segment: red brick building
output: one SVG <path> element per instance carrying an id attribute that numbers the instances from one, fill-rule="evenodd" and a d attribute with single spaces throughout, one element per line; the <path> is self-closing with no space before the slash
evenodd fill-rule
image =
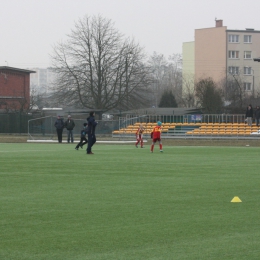
<path id="1" fill-rule="evenodd" d="M 29 108 L 30 102 L 30 73 L 35 73 L 35 71 L 27 70 L 16 68 L 5 66 L 0 66 L 0 110 L 12 111 L 25 110 Z"/>

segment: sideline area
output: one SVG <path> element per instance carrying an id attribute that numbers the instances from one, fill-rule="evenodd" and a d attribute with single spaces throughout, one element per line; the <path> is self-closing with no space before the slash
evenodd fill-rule
<path id="1" fill-rule="evenodd" d="M 128 141 L 120 140 L 111 140 L 105 141 L 107 140 L 102 140 L 98 141 L 97 139 L 96 143 L 111 144 L 121 144 L 134 143 L 137 141 L 135 140 Z M 58 143 L 57 140 L 27 140 L 28 143 Z M 74 144 L 76 144 L 80 141 L 78 140 L 76 140 L 75 139 Z M 67 141 L 65 140 L 63 140 L 62 143 L 67 143 Z M 146 140 L 144 140 L 144 143 L 148 141 Z"/>

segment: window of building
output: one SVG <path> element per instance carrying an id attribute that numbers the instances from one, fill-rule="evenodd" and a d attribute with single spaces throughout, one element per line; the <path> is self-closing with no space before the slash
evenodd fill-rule
<path id="1" fill-rule="evenodd" d="M 252 75 L 252 71 L 251 67 L 244 67 L 244 75 Z"/>
<path id="2" fill-rule="evenodd" d="M 238 43 L 239 41 L 239 35 L 228 35 L 229 44 L 230 43 Z"/>
<path id="3" fill-rule="evenodd" d="M 239 57 L 239 51 L 229 51 L 228 54 L 230 56 L 227 56 L 231 59 L 238 59 Z"/>
<path id="4" fill-rule="evenodd" d="M 239 73 L 239 67 L 231 66 L 228 67 L 228 72 L 233 75 L 238 75 Z"/>
<path id="5" fill-rule="evenodd" d="M 253 52 L 249 51 L 245 51 L 244 54 L 244 59 L 251 59 L 252 58 L 251 53 Z"/>
<path id="6" fill-rule="evenodd" d="M 243 83 L 244 87 L 244 90 L 247 91 L 251 91 L 251 83 L 247 82 L 245 82 Z"/>
<path id="7" fill-rule="evenodd" d="M 252 43 L 252 36 L 250 35 L 244 35 L 244 43 Z"/>

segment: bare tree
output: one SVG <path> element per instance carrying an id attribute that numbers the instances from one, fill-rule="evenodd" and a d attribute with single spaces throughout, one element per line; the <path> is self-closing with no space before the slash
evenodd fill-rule
<path id="1" fill-rule="evenodd" d="M 237 77 L 234 75 L 231 76 L 234 78 L 230 78 L 230 76 L 227 80 L 227 85 L 225 95 L 226 100 L 230 101 L 231 103 L 237 107 L 242 108 L 243 106 L 243 101 L 245 97 L 245 93 L 244 90 L 242 86 L 243 82 L 242 84 L 241 78 Z"/>
<path id="2" fill-rule="evenodd" d="M 132 40 L 124 38 L 114 27 L 111 21 L 100 16 L 94 17 L 86 16 L 75 23 L 75 27 L 68 36 L 68 40 L 64 43 L 58 43 L 54 48 L 54 52 L 52 56 L 54 71 L 58 76 L 55 93 L 58 102 L 68 105 L 73 105 L 77 103 L 86 108 L 93 108 L 105 111 L 110 110 L 114 108 L 127 109 L 139 106 L 144 106 L 148 101 L 146 98 L 147 89 L 151 81 L 148 68 L 144 64 L 144 56 L 142 48 Z"/>
<path id="3" fill-rule="evenodd" d="M 186 107 L 191 108 L 189 107 L 194 107 L 196 106 L 195 97 L 194 77 L 194 75 L 188 76 L 186 75 L 182 80 L 182 94 L 181 101 L 183 106 Z"/>
<path id="4" fill-rule="evenodd" d="M 168 62 L 164 56 L 163 54 L 159 54 L 155 52 L 154 52 L 152 56 L 149 57 L 148 63 L 151 69 L 151 74 L 153 79 L 152 90 L 152 106 L 158 107 L 158 104 L 164 90 L 166 86 L 165 85 L 165 78 L 167 73 L 168 67 Z"/>
<path id="5" fill-rule="evenodd" d="M 172 91 L 176 98 L 177 103 L 180 104 L 181 104 L 182 100 L 182 55 L 180 54 L 174 54 L 169 57 L 168 77 L 168 82 L 170 90 Z"/>
<path id="6" fill-rule="evenodd" d="M 248 92 L 245 91 L 243 83 L 245 79 L 244 78 L 240 73 L 238 74 L 232 74 L 228 73 L 226 77 L 224 77 L 221 83 L 222 85 L 226 106 L 227 109 L 229 113 L 243 113 L 245 109 L 249 103 L 254 104 L 254 97 L 253 97 L 251 92 L 246 93 Z"/>
<path id="7" fill-rule="evenodd" d="M 160 100 L 164 92 L 170 91 L 175 95 L 177 100 L 179 100 L 181 96 L 181 87 L 182 83 L 181 74 L 181 66 L 180 68 L 181 54 L 175 54 L 171 55 L 167 61 L 163 54 L 157 54 L 155 51 L 151 57 L 150 57 L 148 62 L 152 72 L 152 76 L 154 80 L 153 87 L 154 98 L 153 99 L 154 106 L 158 106 L 158 100 Z"/>

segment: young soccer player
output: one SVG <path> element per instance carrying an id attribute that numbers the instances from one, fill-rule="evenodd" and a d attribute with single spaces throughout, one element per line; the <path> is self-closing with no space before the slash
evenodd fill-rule
<path id="1" fill-rule="evenodd" d="M 143 136 L 144 128 L 142 124 L 140 124 L 140 125 L 136 132 L 136 140 L 137 140 L 135 144 L 136 148 L 138 148 L 138 145 L 140 141 L 141 147 L 141 148 L 145 148 L 143 146 Z"/>
<path id="2" fill-rule="evenodd" d="M 162 124 L 159 120 L 157 123 L 157 126 L 154 127 L 152 132 L 151 135 L 152 141 L 151 150 L 152 154 L 154 149 L 154 145 L 158 140 L 159 144 L 160 152 L 163 152 L 162 148 L 161 133 L 161 126 Z"/>
<path id="3" fill-rule="evenodd" d="M 87 129 L 87 123 L 84 123 L 83 126 L 84 126 L 82 130 L 81 131 L 81 137 L 80 141 L 75 148 L 77 151 L 80 146 L 83 150 L 83 145 L 89 142 L 88 141 L 86 138 L 87 131 L 86 127 Z"/>

